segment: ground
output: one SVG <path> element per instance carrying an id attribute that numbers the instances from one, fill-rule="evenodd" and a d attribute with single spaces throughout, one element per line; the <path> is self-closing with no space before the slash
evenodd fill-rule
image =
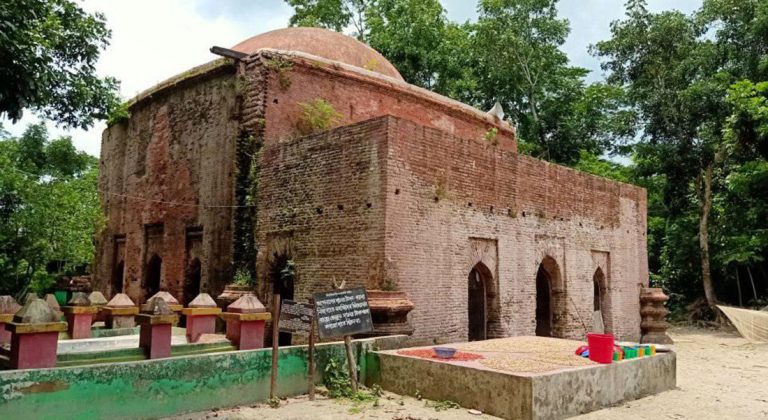
<path id="1" fill-rule="evenodd" d="M 732 331 L 716 331 L 677 327 L 670 334 L 674 340 L 677 353 L 677 389 L 624 404 L 576 417 L 580 420 L 613 419 L 694 419 L 698 420 L 743 419 L 768 419 L 768 344 L 751 344 Z M 261 405 L 180 416 L 176 419 L 234 418 L 241 419 L 388 419 L 396 420 L 461 419 L 492 419 L 492 416 L 471 414 L 468 408 L 437 410 L 432 402 L 385 393 L 375 408 L 371 402 L 357 404 L 347 400 L 331 400 L 320 396 L 316 401 L 309 401 L 304 397 L 282 401 L 279 410 Z"/>
<path id="2" fill-rule="evenodd" d="M 674 328 L 670 334 L 674 340 L 677 353 L 677 389 L 578 417 L 579 420 L 615 419 L 694 419 L 698 420 L 743 419 L 768 419 L 768 344 L 751 344 L 734 332 L 719 331 L 685 328 Z"/>

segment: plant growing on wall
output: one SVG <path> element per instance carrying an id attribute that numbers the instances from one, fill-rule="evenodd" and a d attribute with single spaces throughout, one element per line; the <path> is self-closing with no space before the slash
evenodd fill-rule
<path id="1" fill-rule="evenodd" d="M 498 129 L 494 127 L 493 127 L 486 131 L 486 132 L 483 137 L 483 140 L 491 144 L 492 145 L 496 146 L 498 143 L 497 134 L 498 136 Z"/>
<path id="2" fill-rule="evenodd" d="M 233 280 L 233 283 L 238 286 L 249 286 L 253 285 L 253 278 L 248 270 L 244 268 L 240 268 L 236 270 Z"/>
<path id="3" fill-rule="evenodd" d="M 444 180 L 440 180 L 435 184 L 434 189 L 434 197 L 436 202 L 448 198 L 448 193 L 446 185 L 446 183 Z"/>
<path id="4" fill-rule="evenodd" d="M 388 274 L 385 278 L 382 284 L 381 289 L 381 290 L 386 291 L 397 291 L 398 289 L 397 283 L 393 276 Z"/>
<path id="5" fill-rule="evenodd" d="M 276 72 L 278 76 L 278 80 L 281 88 L 286 89 L 290 87 L 292 83 L 291 79 L 289 78 L 289 74 L 293 67 L 293 63 L 289 60 L 279 56 L 269 59 L 264 62 L 265 67 Z"/>
<path id="6" fill-rule="evenodd" d="M 341 122 L 343 116 L 335 110 L 334 106 L 321 98 L 317 98 L 309 102 L 299 103 L 301 114 L 297 126 L 299 133 L 303 135 L 307 135 L 327 130 L 337 125 Z"/>
<path id="7" fill-rule="evenodd" d="M 124 102 L 113 109 L 109 114 L 107 118 L 107 126 L 110 127 L 117 124 L 121 123 L 126 122 L 130 119 L 131 115 L 129 109 L 129 102 Z"/>
<path id="8" fill-rule="evenodd" d="M 289 282 L 294 280 L 296 275 L 295 270 L 295 264 L 292 259 L 288 259 L 285 263 L 284 267 L 280 271 L 280 277 L 281 281 L 285 282 Z"/>

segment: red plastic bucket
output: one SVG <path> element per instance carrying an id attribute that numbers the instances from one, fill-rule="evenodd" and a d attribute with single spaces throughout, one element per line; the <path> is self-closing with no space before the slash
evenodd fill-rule
<path id="1" fill-rule="evenodd" d="M 614 345 L 614 336 L 611 334 L 606 334 L 588 333 L 587 338 L 589 349 L 589 359 L 599 363 L 610 364 L 612 360 Z"/>

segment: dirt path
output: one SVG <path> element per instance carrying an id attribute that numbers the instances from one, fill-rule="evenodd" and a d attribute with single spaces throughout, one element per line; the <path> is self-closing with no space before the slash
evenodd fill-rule
<path id="1" fill-rule="evenodd" d="M 677 353 L 677 389 L 585 415 L 576 418 L 580 420 L 611 419 L 684 419 L 707 420 L 734 419 L 768 419 L 768 344 L 751 344 L 735 333 L 712 331 L 688 328 L 674 328 L 670 334 L 674 340 Z"/>
<path id="2" fill-rule="evenodd" d="M 434 408 L 435 403 L 431 401 L 420 400 L 410 397 L 405 397 L 385 392 L 376 405 L 370 401 L 364 403 L 320 397 L 314 402 L 310 401 L 304 396 L 283 401 L 281 407 L 277 409 L 271 408 L 264 404 L 256 405 L 252 407 L 239 407 L 232 409 L 206 413 L 198 413 L 172 418 L 178 420 L 186 419 L 195 420 L 218 418 L 229 419 L 288 420 L 310 420 L 365 419 L 392 420 L 431 420 L 435 419 L 458 420 L 490 420 L 499 418 L 483 414 L 470 414 L 468 409 L 462 408 Z"/>
<path id="3" fill-rule="evenodd" d="M 735 333 L 686 328 L 675 328 L 670 334 L 676 342 L 678 389 L 577 417 L 578 420 L 617 419 L 657 420 L 672 419 L 718 420 L 723 419 L 768 419 L 768 345 L 751 344 Z M 487 415 L 473 415 L 463 408 L 437 411 L 434 407 L 427 407 L 425 401 L 385 393 L 385 397 L 380 398 L 378 408 L 369 402 L 364 404 L 345 401 L 322 399 L 312 403 L 304 398 L 291 399 L 278 410 L 264 405 L 182 416 L 178 419 L 226 418 L 231 419 L 317 419 L 322 420 L 353 419 L 408 420 L 449 419 L 494 419 Z"/>

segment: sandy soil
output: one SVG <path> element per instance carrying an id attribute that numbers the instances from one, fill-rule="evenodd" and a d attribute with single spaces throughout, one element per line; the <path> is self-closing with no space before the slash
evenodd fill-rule
<path id="1" fill-rule="evenodd" d="M 263 404 L 205 413 L 197 413 L 172 418 L 176 420 L 195 420 L 219 418 L 229 419 L 288 420 L 310 420 L 365 419 L 392 420 L 431 420 L 435 419 L 458 420 L 490 420 L 499 418 L 483 414 L 471 414 L 468 409 L 463 408 L 447 409 L 435 409 L 435 402 L 396 395 L 385 391 L 376 406 L 371 402 L 360 403 L 342 399 L 330 399 L 320 396 L 314 401 L 309 401 L 306 396 L 289 399 L 281 402 L 281 407 L 276 409 Z"/>
<path id="2" fill-rule="evenodd" d="M 580 420 L 613 419 L 689 419 L 704 420 L 737 419 L 768 419 L 768 344 L 751 344 L 734 332 L 713 331 L 689 328 L 674 328 L 670 334 L 674 340 L 677 353 L 677 389 L 585 415 L 576 417 Z"/>
<path id="3" fill-rule="evenodd" d="M 670 334 L 676 342 L 678 389 L 576 417 L 580 420 L 611 419 L 694 419 L 698 420 L 743 419 L 768 419 L 768 344 L 751 344 L 733 332 L 716 331 L 688 328 L 674 328 Z M 375 408 L 372 403 L 353 403 L 349 401 L 321 399 L 311 402 L 304 397 L 284 401 L 279 410 L 262 405 L 181 416 L 177 419 L 229 418 L 234 419 L 318 419 L 322 420 L 341 419 L 422 420 L 435 419 L 494 419 L 490 416 L 470 414 L 466 408 L 451 409 L 438 411 L 426 405 L 432 403 L 386 393 Z"/>

